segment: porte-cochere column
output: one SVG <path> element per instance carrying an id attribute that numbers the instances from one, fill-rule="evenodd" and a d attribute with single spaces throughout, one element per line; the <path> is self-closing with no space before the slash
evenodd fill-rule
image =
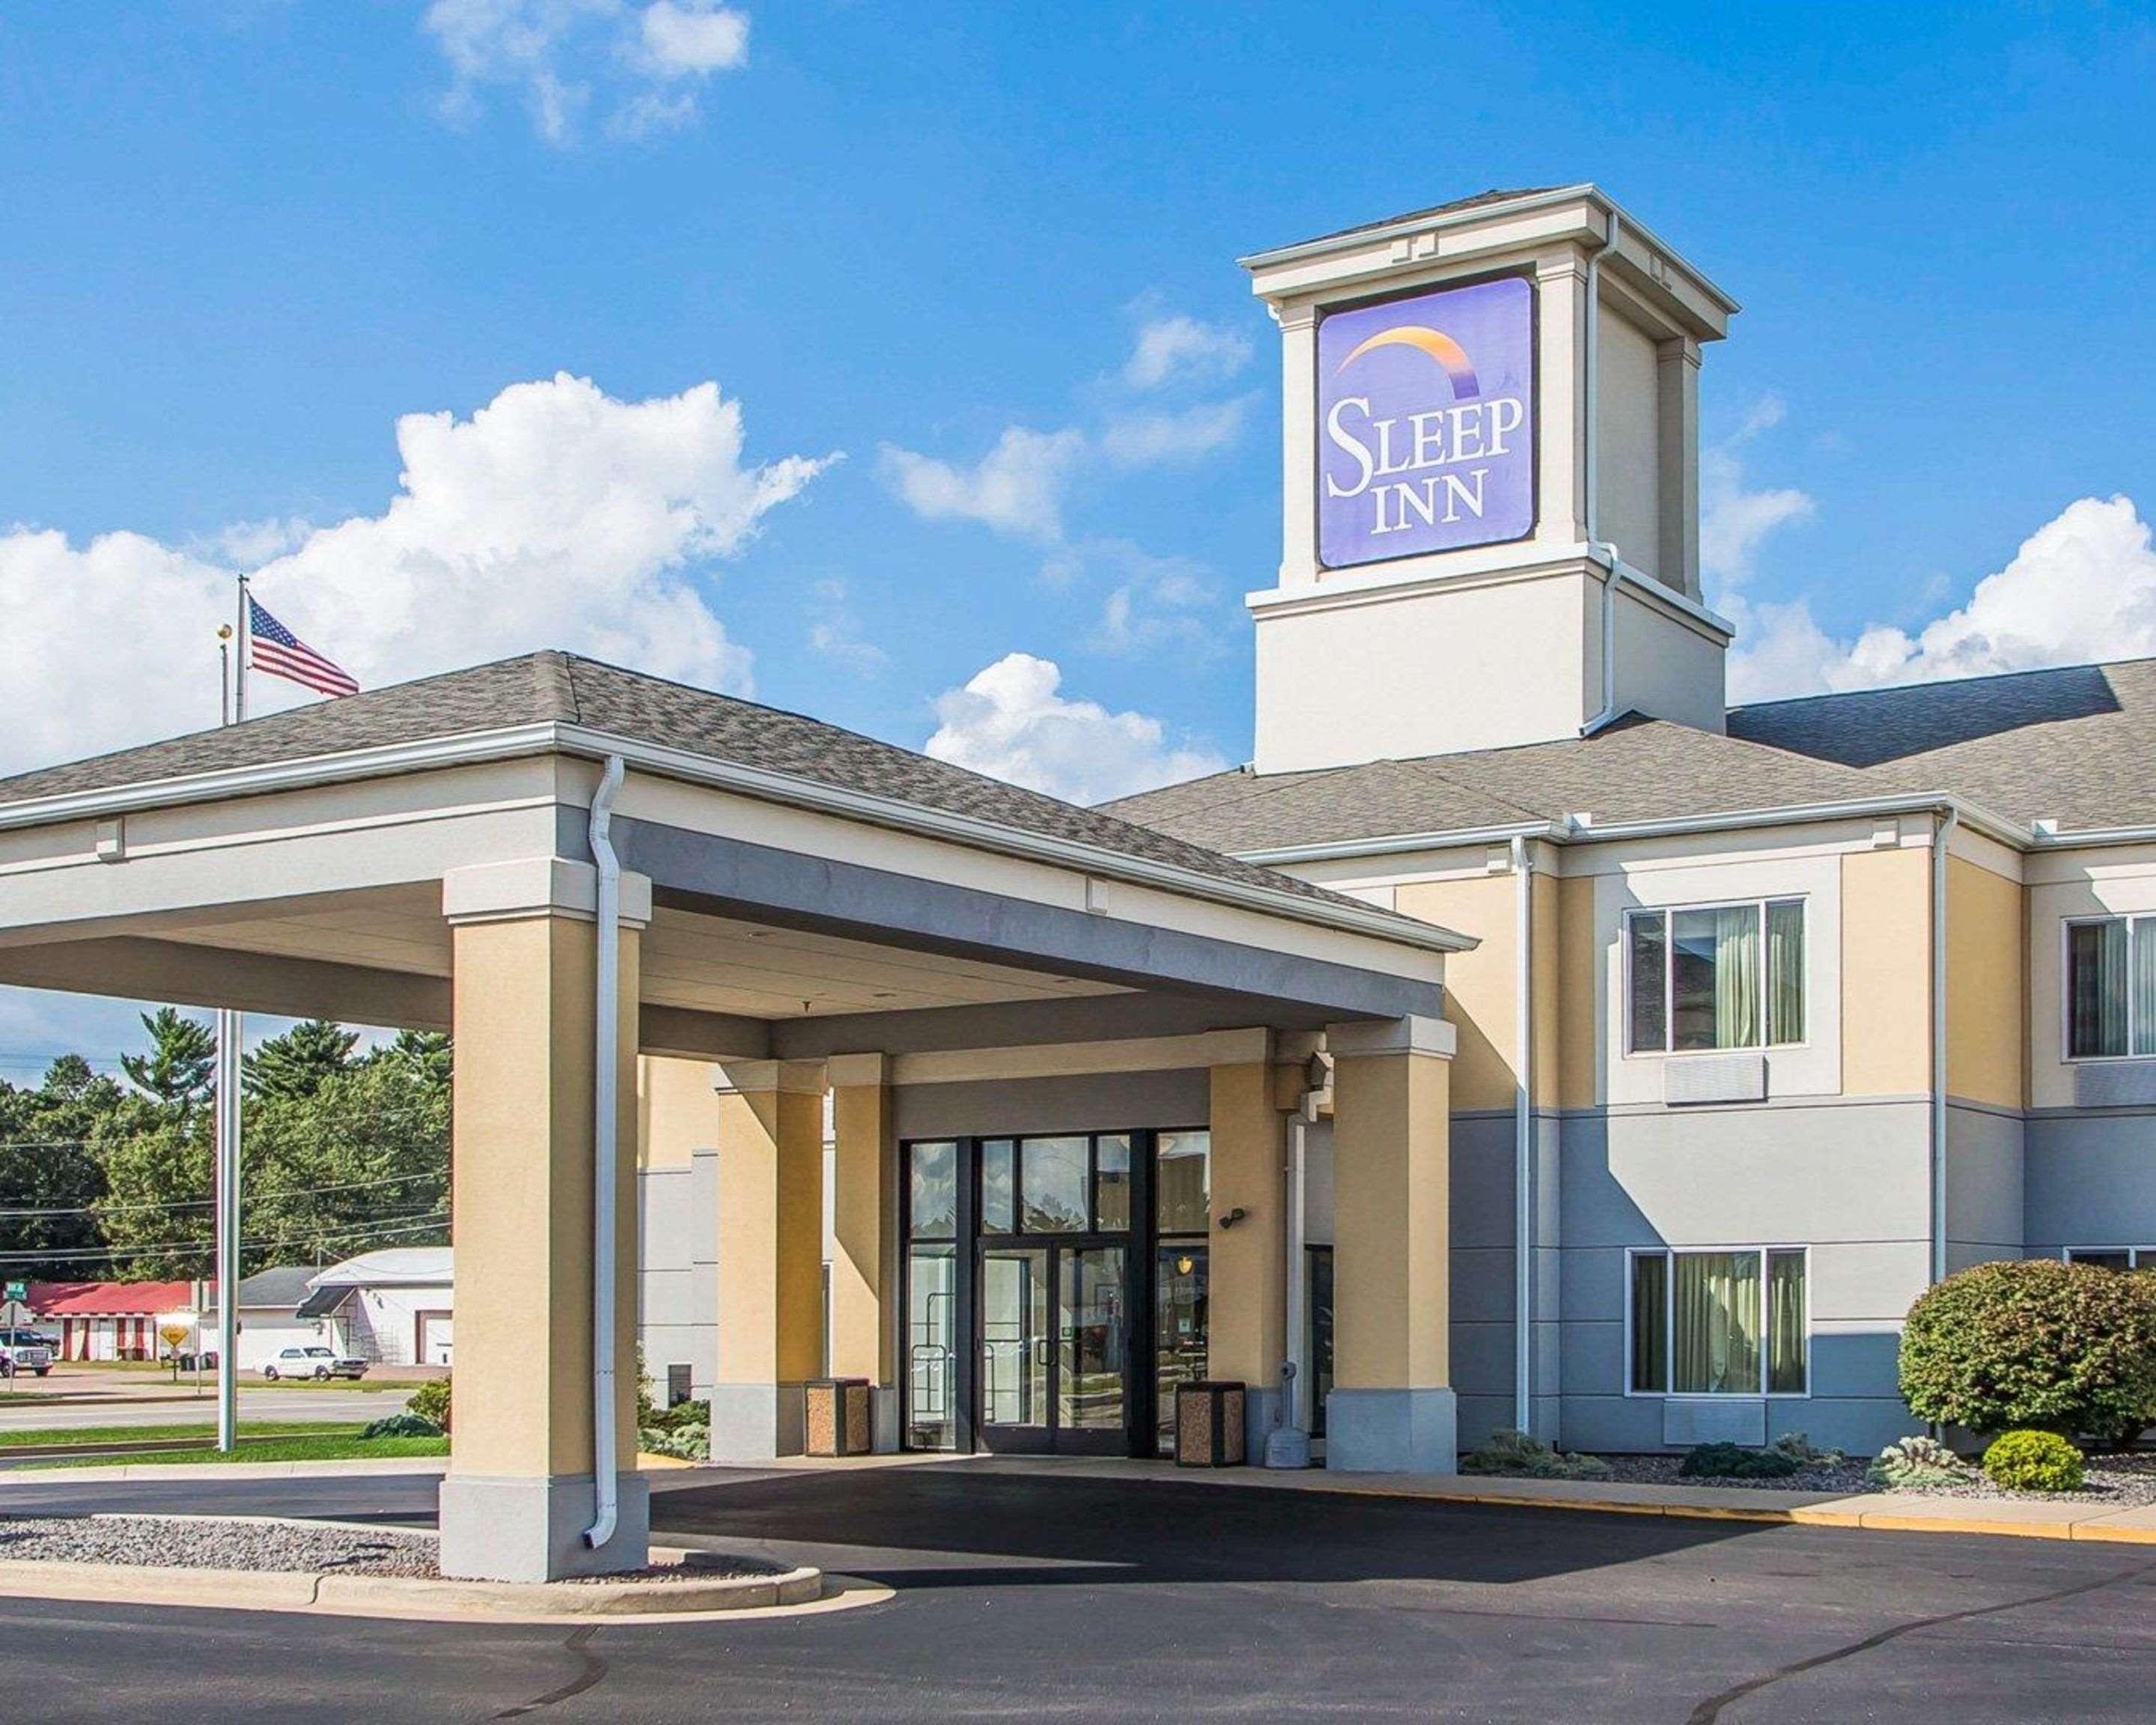
<path id="1" fill-rule="evenodd" d="M 1449 1078 L 1455 1032 L 1444 1020 L 1414 1017 L 1394 1021 L 1335 1025 L 1327 1034 L 1334 1061 L 1335 1378 L 1327 1406 L 1327 1466 L 1348 1471 L 1451 1472 L 1456 1464 L 1456 1409 L 1449 1379 Z"/>

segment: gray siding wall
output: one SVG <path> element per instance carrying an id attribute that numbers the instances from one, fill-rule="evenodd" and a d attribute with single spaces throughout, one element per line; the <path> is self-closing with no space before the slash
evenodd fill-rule
<path id="1" fill-rule="evenodd" d="M 669 1364 L 690 1365 L 693 1395 L 707 1396 L 716 1374 L 716 1152 L 700 1149 L 686 1166 L 641 1171 L 638 1181 L 640 1236 L 639 1330 L 644 1371 L 662 1399 Z"/>
<path id="2" fill-rule="evenodd" d="M 1457 1113 L 1452 1119 L 1450 1185 L 1450 1334 L 1452 1381 L 1458 1400 L 1459 1440 L 1463 1450 L 1480 1445 L 1493 1431 L 1517 1425 L 1515 1142 L 1513 1116 L 1508 1112 Z M 1558 1438 L 1561 1416 L 1561 1120 L 1553 1113 L 1534 1116 L 1531 1182 L 1533 1268 L 1530 1429 L 1547 1441 Z"/>
<path id="3" fill-rule="evenodd" d="M 2065 1248 L 2156 1247 L 2156 1110 L 2119 1110 L 2099 1113 L 2034 1112 L 2027 1117 L 2025 1131 L 2025 1250 L 2030 1255 L 2056 1255 Z"/>
<path id="4" fill-rule="evenodd" d="M 1895 1389 L 1899 1321 L 1929 1276 L 1928 1111 L 1921 1101 L 1671 1110 L 1645 1107 L 1567 1116 L 1563 1123 L 1559 1230 L 1561 1442 L 1579 1449 L 1633 1451 L 1665 1449 L 1665 1399 L 1626 1395 L 1626 1248 L 1798 1245 L 1810 1248 L 1811 1395 L 1750 1405 L 1768 1435 L 1802 1429 L 1817 1443 L 1868 1452 L 1915 1428 Z"/>
<path id="5" fill-rule="evenodd" d="M 1979 1263 L 2023 1255 L 2025 1240 L 2025 1126 L 2020 1112 L 1951 1101 L 1947 1111 L 1947 1271 L 1950 1274 Z"/>

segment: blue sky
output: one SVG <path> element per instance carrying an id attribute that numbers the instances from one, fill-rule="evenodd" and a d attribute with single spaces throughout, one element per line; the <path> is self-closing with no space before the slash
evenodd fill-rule
<path id="1" fill-rule="evenodd" d="M 16 8 L 0 14 L 0 203 L 11 216 L 0 288 L 0 590 L 17 617 L 0 660 L 18 701 L 10 768 L 208 722 L 222 571 L 261 566 L 264 601 L 371 682 L 544 644 L 578 646 L 765 699 L 1084 795 L 1246 755 L 1251 674 L 1241 593 L 1270 584 L 1277 556 L 1276 361 L 1236 254 L 1488 187 L 1596 179 L 1748 307 L 1703 373 L 1711 592 L 1744 627 L 1738 687 L 1760 692 L 2156 650 L 2156 558 L 2151 558 L 2151 128 L 2156 30 L 2133 8 L 1887 8 L 717 6 L 690 0 L 449 0 L 434 7 L 208 0 L 198 5 Z M 115 1021 L 0 999 L 0 1060 L 27 1060 Z"/>

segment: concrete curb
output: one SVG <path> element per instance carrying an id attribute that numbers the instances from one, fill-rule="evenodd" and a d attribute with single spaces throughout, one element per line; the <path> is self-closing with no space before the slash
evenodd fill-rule
<path id="1" fill-rule="evenodd" d="M 338 1461 L 216 1464 L 117 1465 L 59 1468 L 0 1468 L 0 1486 L 20 1482 L 180 1481 L 196 1480 L 358 1476 L 376 1475 L 439 1476 L 447 1471 L 449 1458 L 443 1455 Z"/>
<path id="2" fill-rule="evenodd" d="M 295 1571 L 259 1571 L 18 1560 L 0 1562 L 0 1596 L 287 1612 L 317 1612 L 394 1619 L 533 1622 L 599 1619 L 643 1621 L 704 1619 L 721 1614 L 811 1605 L 824 1601 L 824 1574 L 810 1567 L 759 1577 L 520 1584 Z"/>

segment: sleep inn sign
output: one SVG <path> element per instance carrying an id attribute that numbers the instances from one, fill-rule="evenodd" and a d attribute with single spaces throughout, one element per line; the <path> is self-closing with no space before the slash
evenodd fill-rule
<path id="1" fill-rule="evenodd" d="M 1337 311 L 1323 318 L 1317 338 L 1322 433 L 1318 457 L 1320 561 L 1333 568 L 1512 541 L 1526 536 L 1533 527 L 1533 290 L 1524 279 L 1506 278 Z"/>

